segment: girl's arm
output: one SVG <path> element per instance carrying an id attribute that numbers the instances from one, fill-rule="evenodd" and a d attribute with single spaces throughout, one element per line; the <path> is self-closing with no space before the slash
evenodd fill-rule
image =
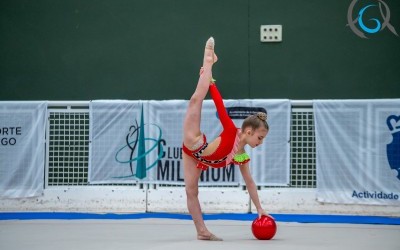
<path id="1" fill-rule="evenodd" d="M 246 163 L 240 166 L 240 170 L 246 185 L 249 192 L 250 197 L 254 204 L 257 210 L 259 217 L 263 215 L 269 215 L 262 209 L 257 190 L 257 187 L 251 175 L 249 167 L 249 162 Z"/>

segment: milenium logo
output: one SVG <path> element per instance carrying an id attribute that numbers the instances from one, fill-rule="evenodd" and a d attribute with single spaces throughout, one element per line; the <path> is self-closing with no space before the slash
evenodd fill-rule
<path id="1" fill-rule="evenodd" d="M 370 1 L 377 4 L 371 4 L 365 5 L 356 12 L 357 16 L 354 20 L 353 16 L 355 11 L 355 6 L 359 0 L 353 0 L 350 5 L 348 9 L 347 19 L 348 23 L 346 26 L 349 26 L 354 33 L 358 36 L 365 39 L 369 38 L 364 33 L 370 34 L 374 34 L 379 32 L 383 30 L 387 27 L 394 35 L 399 36 L 396 31 L 394 27 L 390 23 L 390 18 L 391 14 L 388 5 L 384 1 L 380 0 Z M 379 10 L 381 17 L 380 19 L 376 18 L 368 18 L 366 12 L 374 8 L 379 8 Z M 356 24 L 358 24 L 358 29 Z"/>

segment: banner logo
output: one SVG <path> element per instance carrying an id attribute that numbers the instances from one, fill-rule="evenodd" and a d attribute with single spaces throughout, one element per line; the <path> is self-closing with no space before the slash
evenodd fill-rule
<path id="1" fill-rule="evenodd" d="M 389 129 L 392 134 L 392 141 L 391 143 L 387 145 L 387 158 L 391 169 L 397 170 L 398 175 L 397 176 L 397 177 L 400 181 L 400 116 L 392 115 L 391 115 L 387 118 L 386 122 Z"/>
<path id="2" fill-rule="evenodd" d="M 348 24 L 345 26 L 349 26 L 352 31 L 358 36 L 362 38 L 367 39 L 368 37 L 364 34 L 374 34 L 379 32 L 383 30 L 387 27 L 394 35 L 399 36 L 396 31 L 394 27 L 390 23 L 390 18 L 391 14 L 388 6 L 383 0 L 379 0 L 371 1 L 378 4 L 369 4 L 362 7 L 356 12 L 355 7 L 356 3 L 360 0 L 353 0 L 350 5 L 348 9 L 347 18 Z M 376 9 L 379 8 L 380 18 L 372 18 L 368 13 L 373 11 L 373 9 Z M 357 14 L 356 19 L 352 19 L 355 11 Z"/>
<path id="3" fill-rule="evenodd" d="M 115 160 L 119 163 L 125 164 L 129 164 L 131 175 L 114 177 L 115 178 L 123 178 L 136 177 L 140 179 L 143 179 L 147 177 L 147 171 L 156 166 L 157 162 L 162 157 L 163 153 L 163 148 L 161 143 L 162 131 L 160 127 L 154 124 L 149 124 L 150 127 L 154 127 L 158 132 L 158 137 L 157 139 L 145 137 L 145 128 L 143 112 L 143 107 L 142 105 L 140 127 L 136 119 L 134 124 L 129 127 L 129 131 L 126 137 L 126 143 L 123 147 L 118 150 L 115 156 Z M 158 156 L 154 162 L 147 166 L 146 156 L 158 147 L 160 145 Z M 129 159 L 120 159 L 119 154 L 126 150 L 130 150 L 130 155 Z M 146 152 L 146 142 L 152 142 L 152 144 Z M 136 170 L 134 170 L 133 163 L 136 162 Z"/>

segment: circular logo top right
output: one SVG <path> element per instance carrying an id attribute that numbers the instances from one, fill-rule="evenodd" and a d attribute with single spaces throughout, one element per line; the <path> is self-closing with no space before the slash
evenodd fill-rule
<path id="1" fill-rule="evenodd" d="M 358 36 L 362 38 L 367 39 L 366 34 L 374 34 L 379 32 L 387 28 L 391 31 L 394 35 L 399 36 L 396 31 L 394 27 L 390 23 L 390 17 L 391 15 L 389 7 L 385 2 L 381 0 L 369 1 L 369 3 L 359 4 L 360 0 L 353 0 L 350 5 L 348 9 L 347 18 L 348 24 L 345 26 L 349 26 L 352 31 Z M 380 16 L 371 17 L 371 13 L 375 7 L 375 13 L 378 9 Z"/>

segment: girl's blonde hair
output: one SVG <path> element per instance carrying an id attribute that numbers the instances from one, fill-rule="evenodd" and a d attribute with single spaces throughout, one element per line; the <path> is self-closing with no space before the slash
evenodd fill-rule
<path id="1" fill-rule="evenodd" d="M 243 130 L 248 127 L 251 127 L 252 130 L 255 130 L 263 126 L 265 129 L 269 130 L 269 126 L 267 122 L 267 114 L 263 112 L 259 112 L 249 116 L 243 121 L 242 126 L 242 130 Z"/>

